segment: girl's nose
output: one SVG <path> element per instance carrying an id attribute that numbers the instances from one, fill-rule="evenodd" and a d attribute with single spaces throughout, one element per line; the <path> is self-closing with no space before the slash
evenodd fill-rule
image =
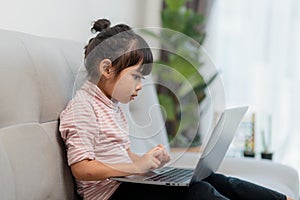
<path id="1" fill-rule="evenodd" d="M 136 91 L 138 91 L 142 89 L 142 82 L 141 81 L 137 84 L 136 89 Z"/>

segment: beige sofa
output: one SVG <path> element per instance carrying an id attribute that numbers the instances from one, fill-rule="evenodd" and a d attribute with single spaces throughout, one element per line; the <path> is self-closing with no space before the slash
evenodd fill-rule
<path id="1" fill-rule="evenodd" d="M 75 188 L 69 168 L 66 163 L 64 148 L 58 132 L 59 114 L 72 96 L 74 88 L 74 83 L 77 79 L 78 69 L 82 64 L 83 44 L 70 41 L 40 37 L 12 31 L 0 30 L 1 41 L 0 46 L 0 92 L 1 96 L 0 101 L 0 200 L 7 200 L 28 199 L 33 200 L 54 199 L 61 200 L 78 198 L 75 194 Z M 125 106 L 131 127 L 131 137 L 133 150 L 140 154 L 158 143 L 168 144 L 163 121 L 157 102 L 156 94 L 150 76 L 140 96 L 135 103 Z M 272 162 L 253 160 L 231 159 L 226 158 L 218 171 L 259 183 L 287 194 L 298 199 L 299 185 L 298 173 L 292 168 Z M 194 165 L 198 154 L 190 154 L 172 153 L 173 165 L 188 167 Z M 143 102 L 142 106 L 139 102 Z"/>

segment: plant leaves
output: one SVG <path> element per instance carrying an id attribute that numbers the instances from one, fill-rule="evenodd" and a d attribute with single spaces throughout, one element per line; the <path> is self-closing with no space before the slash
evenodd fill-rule
<path id="1" fill-rule="evenodd" d="M 174 109 L 175 107 L 174 102 L 171 96 L 164 94 L 159 94 L 158 97 L 159 101 L 165 112 L 167 116 L 165 117 L 169 120 L 175 120 L 175 117 L 176 115 L 174 111 L 176 110 Z"/>
<path id="2" fill-rule="evenodd" d="M 186 2 L 186 0 L 165 0 L 165 2 L 167 6 L 167 8 L 170 8 L 172 10 L 177 10 L 184 6 Z"/>

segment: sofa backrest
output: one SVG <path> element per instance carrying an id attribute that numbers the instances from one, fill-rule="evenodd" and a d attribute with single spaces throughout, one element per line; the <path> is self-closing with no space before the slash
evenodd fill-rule
<path id="1" fill-rule="evenodd" d="M 83 44 L 71 41 L 40 37 L 12 31 L 0 30 L 0 56 L 0 152 L 0 199 L 29 199 L 33 200 L 48 199 L 76 199 L 73 180 L 69 168 L 66 163 L 65 153 L 58 129 L 60 112 L 65 108 L 67 102 L 71 99 L 78 70 L 82 66 Z M 149 77 L 140 95 L 135 102 L 124 107 L 129 118 L 132 144 L 132 149 L 138 153 L 143 153 L 149 148 L 160 143 L 168 145 L 164 124 L 153 85 Z"/>
<path id="2" fill-rule="evenodd" d="M 71 96 L 76 69 L 81 63 L 82 48 L 78 48 L 80 45 L 73 42 L 39 37 L 11 31 L 0 30 L 1 43 L 0 46 L 0 93 L 1 97 L 0 102 L 0 178 L 0 199 L 74 199 L 74 190 L 72 177 L 66 163 L 61 141 L 58 134 L 58 117 L 61 110 L 65 107 L 66 103 Z"/>

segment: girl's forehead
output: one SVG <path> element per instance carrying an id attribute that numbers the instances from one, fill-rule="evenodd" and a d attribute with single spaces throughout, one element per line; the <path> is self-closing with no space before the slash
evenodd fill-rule
<path id="1" fill-rule="evenodd" d="M 131 66 L 126 68 L 121 71 L 124 72 L 135 72 L 142 73 L 143 68 L 144 67 L 138 64 L 137 65 Z"/>
<path id="2" fill-rule="evenodd" d="M 144 66 L 141 61 L 140 63 L 138 63 L 130 67 L 131 69 L 137 72 L 143 73 L 141 72 L 144 70 Z"/>
<path id="3" fill-rule="evenodd" d="M 144 69 L 144 65 L 140 65 L 137 70 L 137 72 L 142 73 Z"/>

